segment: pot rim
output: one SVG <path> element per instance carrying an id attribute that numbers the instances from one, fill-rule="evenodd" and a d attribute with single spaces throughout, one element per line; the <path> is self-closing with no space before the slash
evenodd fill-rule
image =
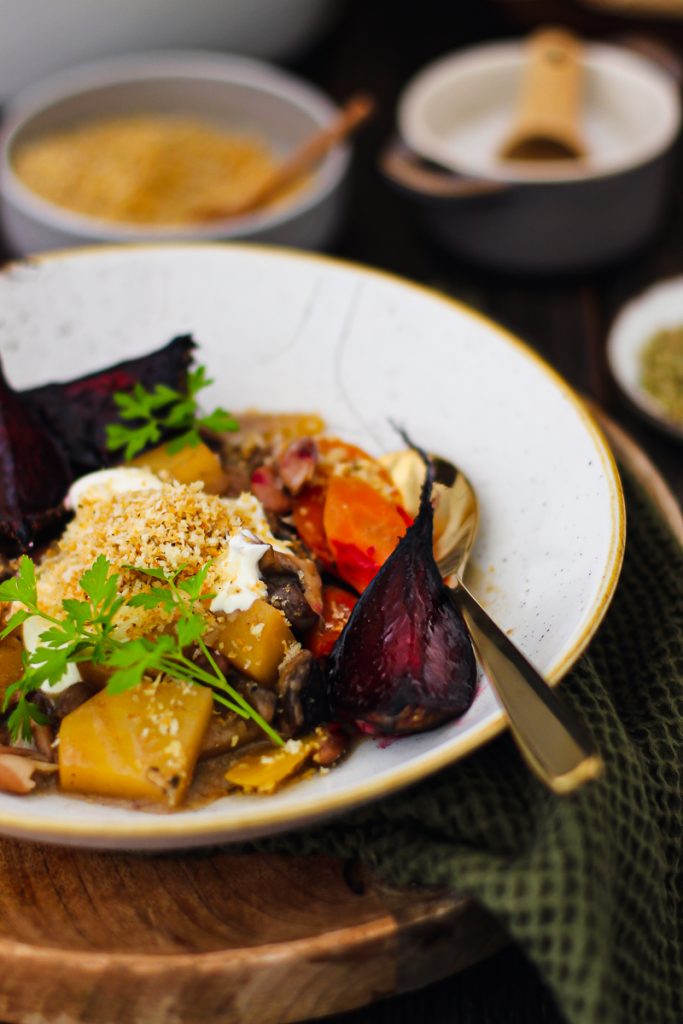
<path id="1" fill-rule="evenodd" d="M 451 78 L 454 86 L 461 87 L 461 76 L 505 63 L 519 65 L 524 59 L 524 41 L 506 41 L 485 44 L 443 56 L 425 67 L 409 82 L 399 97 L 397 113 L 399 131 L 406 145 L 419 155 L 461 175 L 518 186 L 578 184 L 619 175 L 650 163 L 673 146 L 681 127 L 681 102 L 678 84 L 672 75 L 652 60 L 624 47 L 601 43 L 585 44 L 588 65 L 606 74 L 636 77 L 654 93 L 658 91 L 662 122 L 659 135 L 643 144 L 639 138 L 634 138 L 634 152 L 627 158 L 608 160 L 601 164 L 585 165 L 574 162 L 569 166 L 556 163 L 532 164 L 528 162 L 491 162 L 484 167 L 476 161 L 463 160 L 437 132 L 431 129 L 426 116 L 426 109 L 436 90 L 447 88 Z"/>

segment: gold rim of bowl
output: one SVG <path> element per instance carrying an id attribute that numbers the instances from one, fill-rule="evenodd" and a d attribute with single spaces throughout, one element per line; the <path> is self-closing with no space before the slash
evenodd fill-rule
<path id="1" fill-rule="evenodd" d="M 452 743 L 448 749 L 422 755 L 419 762 L 393 768 L 390 779 L 368 779 L 351 787 L 345 792 L 329 796 L 316 795 L 298 806 L 295 813 L 290 809 L 266 804 L 245 814 L 237 806 L 217 812 L 214 818 L 189 817 L 181 811 L 152 823 L 148 821 L 111 823 L 69 822 L 57 818 L 35 819 L 0 811 L 0 832 L 20 837 L 37 836 L 59 839 L 126 840 L 206 838 L 207 842 L 225 840 L 238 833 L 261 834 L 275 828 L 282 831 L 290 820 L 293 827 L 299 827 L 393 793 L 424 778 L 464 757 L 507 728 L 506 714 L 501 710 L 494 717 Z M 544 675 L 551 685 L 557 684 L 583 653 L 600 625 L 615 591 L 621 569 L 625 544 L 625 506 L 623 490 L 615 460 L 603 432 L 583 401 L 562 376 L 525 342 L 483 314 L 434 288 L 416 283 L 395 274 L 336 257 L 259 243 L 227 241 L 188 242 L 111 244 L 83 246 L 36 255 L 5 264 L 3 272 L 23 263 L 42 264 L 81 255 L 96 256 L 124 250 L 195 249 L 243 249 L 306 262 L 318 262 L 394 283 L 449 306 L 482 323 L 539 367 L 574 407 L 591 436 L 610 487 L 611 536 L 605 571 L 591 616 L 572 645 Z M 69 796 L 75 808 L 79 800 Z"/>

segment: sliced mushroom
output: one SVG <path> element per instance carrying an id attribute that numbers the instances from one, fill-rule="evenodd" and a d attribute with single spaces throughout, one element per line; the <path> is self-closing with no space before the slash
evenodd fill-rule
<path id="1" fill-rule="evenodd" d="M 303 595 L 311 610 L 318 617 L 322 612 L 323 605 L 322 598 L 322 581 L 316 565 L 311 559 L 300 557 L 294 554 L 277 551 L 271 547 L 264 553 L 259 563 L 259 568 L 267 583 L 269 577 L 280 576 L 292 576 L 297 578 L 303 589 Z"/>
<path id="2" fill-rule="evenodd" d="M 55 761 L 55 750 L 53 746 L 55 735 L 53 728 L 48 724 L 31 721 L 31 728 L 33 739 L 33 743 L 38 751 L 47 761 Z"/>
<path id="3" fill-rule="evenodd" d="M 199 752 L 199 760 L 206 760 L 235 750 L 262 737 L 262 733 L 256 723 L 229 712 L 225 713 L 217 711 L 212 715 Z"/>
<path id="4" fill-rule="evenodd" d="M 266 579 L 269 603 L 280 610 L 284 615 L 294 631 L 300 633 L 304 632 L 315 625 L 319 617 L 311 608 L 305 598 L 301 584 L 297 576 L 287 575 L 274 575 Z"/>
<path id="5" fill-rule="evenodd" d="M 285 661 L 280 670 L 277 686 L 278 703 L 275 725 L 283 736 L 296 736 L 325 720 L 328 716 L 327 692 L 323 672 L 319 664 L 309 651 L 301 650 L 291 658 Z"/>
<path id="6" fill-rule="evenodd" d="M 279 516 L 272 512 L 266 511 L 266 515 L 271 532 L 275 538 L 286 541 L 293 545 L 296 553 L 301 555 L 301 557 L 310 557 L 310 554 L 302 545 L 294 524 L 290 517 L 286 516 Z M 296 550 L 297 546 L 301 551 Z"/>
<path id="7" fill-rule="evenodd" d="M 48 719 L 49 726 L 53 729 L 57 728 L 60 721 L 91 697 L 103 686 L 94 687 L 87 682 L 83 680 L 70 685 L 67 689 L 57 693 L 52 693 L 41 690 L 34 691 L 29 695 L 29 699 Z"/>
<path id="8" fill-rule="evenodd" d="M 250 490 L 251 473 L 243 461 L 222 461 L 223 469 L 225 476 L 225 485 L 223 494 L 228 497 L 237 497 L 244 492 Z"/>
<path id="9" fill-rule="evenodd" d="M 36 788 L 36 782 L 33 777 L 35 773 L 48 774 L 57 771 L 57 766 L 35 758 L 17 753 L 0 753 L 0 790 L 11 793 L 24 795 Z"/>
<path id="10" fill-rule="evenodd" d="M 60 720 L 64 718 L 91 697 L 93 696 L 93 690 L 85 681 L 75 683 L 54 697 L 54 708 L 56 717 Z"/>

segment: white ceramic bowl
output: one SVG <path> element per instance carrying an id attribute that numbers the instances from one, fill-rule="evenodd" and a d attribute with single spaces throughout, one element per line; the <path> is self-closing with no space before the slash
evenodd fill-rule
<path id="1" fill-rule="evenodd" d="M 128 226 L 75 213 L 43 199 L 23 184 L 12 168 L 12 151 L 23 141 L 72 126 L 90 118 L 140 112 L 196 116 L 235 130 L 256 134 L 268 141 L 280 158 L 333 118 L 337 109 L 320 91 L 288 73 L 248 58 L 196 52 L 179 52 L 121 56 L 61 73 L 20 94 L 9 107 L 3 133 L 0 169 L 0 209 L 5 237 L 13 252 L 24 254 L 96 242 L 242 238 L 310 248 L 325 247 L 334 235 L 343 207 L 343 185 L 349 162 L 349 146 L 337 146 L 320 164 L 309 183 L 286 204 L 229 219 L 184 227 Z"/>
<path id="2" fill-rule="evenodd" d="M 421 444 L 460 465 L 477 490 L 482 518 L 468 578 L 475 595 L 551 682 L 559 679 L 582 652 L 603 617 L 618 579 L 624 540 L 623 503 L 618 475 L 606 443 L 576 394 L 535 353 L 495 324 L 448 298 L 377 271 L 300 253 L 245 245 L 181 246 L 88 249 L 9 266 L 0 276 L 0 350 L 9 380 L 20 388 L 69 377 L 154 349 L 173 335 L 192 330 L 199 345 L 197 356 L 215 380 L 205 399 L 207 408 L 319 411 L 326 417 L 330 431 L 377 454 L 398 447 L 391 421 L 398 419 Z M 481 676 L 474 701 L 464 716 L 435 730 L 390 742 L 367 737 L 339 767 L 269 796 L 228 796 L 204 807 L 162 815 L 49 793 L 23 798 L 0 792 L 0 833 L 50 841 L 111 847 L 170 848 L 237 840 L 311 823 L 397 790 L 460 758 L 499 731 L 506 721 L 490 685 Z"/>
<path id="3" fill-rule="evenodd" d="M 613 45 L 587 44 L 583 58 L 584 89 L 582 126 L 589 155 L 587 161 L 512 161 L 500 159 L 499 150 L 512 124 L 527 56 L 525 46 L 516 41 L 479 46 L 460 54 L 445 56 L 421 72 L 407 87 L 399 102 L 398 117 L 402 137 L 415 152 L 455 171 L 504 182 L 575 181 L 618 173 L 656 157 L 670 145 L 680 125 L 680 103 L 674 78 L 643 56 Z"/>
<path id="4" fill-rule="evenodd" d="M 683 426 L 671 420 L 655 399 L 641 385 L 641 354 L 646 343 L 660 330 L 666 328 L 680 328 L 683 324 L 683 276 L 661 282 L 647 290 L 623 307 L 613 323 L 608 337 L 607 348 L 608 363 L 613 376 L 622 391 L 638 411 L 642 413 L 649 421 L 679 439 L 683 441 Z"/>
<path id="5" fill-rule="evenodd" d="M 0 101 L 4 101 L 18 91 L 45 76 L 79 63 L 121 52 L 159 48 L 219 48 L 268 60 L 291 58 L 306 46 L 326 27 L 338 5 L 338 0 L 116 0 L 112 3 L 83 0 L 0 0 Z"/>
<path id="6" fill-rule="evenodd" d="M 646 58 L 621 47 L 598 44 L 586 45 L 583 124 L 589 155 L 585 162 L 503 161 L 497 154 L 512 124 L 526 58 L 525 45 L 516 41 L 490 44 L 446 56 L 424 69 L 408 84 L 399 101 L 398 124 L 402 139 L 412 152 L 459 175 L 460 190 L 440 199 L 433 188 L 411 188 L 408 180 L 398 183 L 417 201 L 428 224 L 441 241 L 465 258 L 508 271 L 552 273 L 581 271 L 626 256 L 654 234 L 664 211 L 672 168 L 673 147 L 681 124 L 679 87 L 673 75 Z"/>

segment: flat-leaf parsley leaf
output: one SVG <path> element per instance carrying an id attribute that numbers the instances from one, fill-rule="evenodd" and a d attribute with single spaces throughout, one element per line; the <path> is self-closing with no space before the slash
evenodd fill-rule
<path id="1" fill-rule="evenodd" d="M 149 446 L 158 443 L 164 436 L 173 435 L 167 445 L 168 453 L 175 453 L 185 447 L 196 447 L 202 440 L 200 430 L 205 429 L 216 432 L 238 430 L 238 423 L 230 413 L 219 407 L 207 415 L 200 415 L 196 394 L 214 382 L 206 377 L 206 368 L 201 365 L 187 375 L 187 395 L 165 385 L 157 384 L 151 392 L 138 382 L 131 392 L 118 392 L 113 395 L 121 420 L 130 422 L 111 423 L 107 427 L 107 447 L 111 450 L 124 449 L 124 459 L 128 461 Z"/>

